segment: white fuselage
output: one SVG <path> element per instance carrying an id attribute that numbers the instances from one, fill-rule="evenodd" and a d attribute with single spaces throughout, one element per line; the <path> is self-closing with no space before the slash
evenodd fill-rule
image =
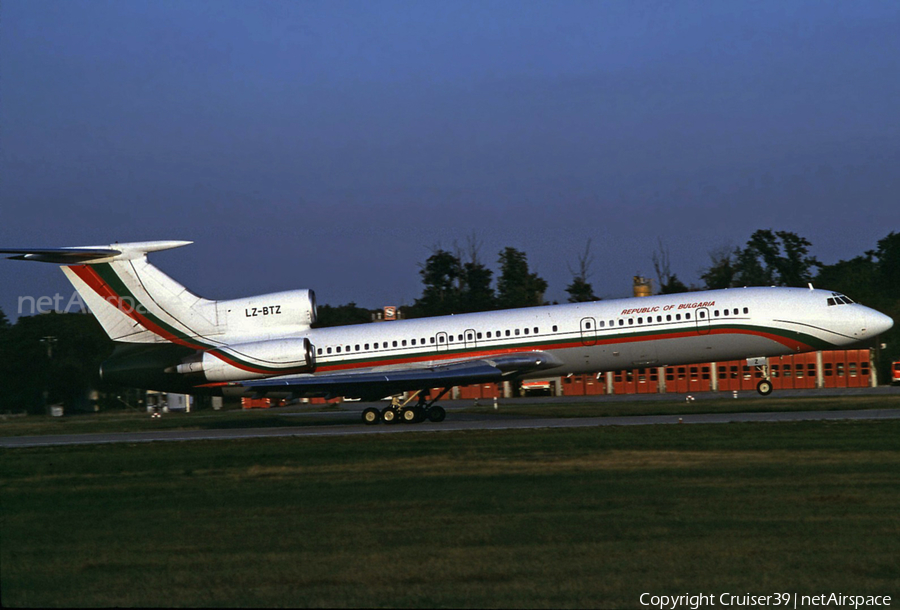
<path id="1" fill-rule="evenodd" d="M 847 346 L 873 336 L 891 326 L 891 318 L 858 304 L 834 301 L 840 295 L 822 290 L 779 288 L 742 288 L 563 305 L 548 306 L 309 330 L 305 335 L 315 348 L 316 373 L 434 365 L 477 357 L 533 351 L 551 352 L 561 363 L 559 374 L 580 373 L 779 355 Z M 529 376 L 546 376 L 547 372 L 536 372 Z"/>

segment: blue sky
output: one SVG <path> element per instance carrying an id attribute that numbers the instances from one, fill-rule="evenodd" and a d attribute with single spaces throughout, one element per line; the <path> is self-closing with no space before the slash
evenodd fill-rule
<path id="1" fill-rule="evenodd" d="M 651 256 L 661 238 L 681 279 L 695 283 L 714 249 L 741 245 L 759 227 L 794 231 L 813 242 L 813 253 L 827 263 L 859 255 L 900 225 L 900 2 L 499 2 L 248 2 L 4 0 L 0 7 L 0 245 L 11 247 L 86 245 L 153 239 L 190 239 L 196 245 L 155 257 L 161 267 L 204 297 L 226 298 L 292 288 L 313 288 L 324 303 L 411 304 L 421 291 L 418 269 L 433 248 L 479 239 L 481 259 L 493 265 L 503 246 L 519 247 L 550 285 L 547 298 L 562 300 L 578 255 L 592 239 L 594 290 L 603 297 L 628 296 L 633 274 L 653 275 Z M 61 273 L 49 265 L 3 262 L 0 266 L 0 308 L 15 318 L 18 297 L 72 292 Z"/>

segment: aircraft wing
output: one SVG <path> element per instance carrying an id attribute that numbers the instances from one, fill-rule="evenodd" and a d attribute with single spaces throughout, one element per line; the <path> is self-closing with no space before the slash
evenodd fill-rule
<path id="1" fill-rule="evenodd" d="M 297 396 L 339 396 L 372 400 L 409 391 L 502 381 L 540 370 L 554 368 L 563 364 L 557 358 L 546 352 L 534 351 L 477 358 L 420 368 L 398 368 L 382 371 L 364 370 L 352 372 L 328 373 L 290 376 L 240 382 L 241 386 L 260 394 L 271 392 L 289 392 Z"/>

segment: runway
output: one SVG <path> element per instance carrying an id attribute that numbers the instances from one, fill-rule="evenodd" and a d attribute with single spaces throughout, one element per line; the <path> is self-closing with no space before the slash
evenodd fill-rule
<path id="1" fill-rule="evenodd" d="M 447 420 L 441 423 L 400 424 L 367 426 L 359 422 L 359 412 L 346 412 L 347 423 L 338 425 L 312 425 L 292 427 L 161 431 L 8 437 L 0 437 L 0 448 L 13 448 L 120 443 L 139 443 L 169 441 L 230 440 L 241 439 L 287 437 L 318 437 L 389 434 L 433 433 L 474 430 L 511 430 L 613 426 L 744 423 L 742 422 L 780 422 L 900 419 L 900 409 L 873 409 L 865 410 L 771 412 L 597 417 L 571 418 L 545 418 L 529 416 L 498 415 L 475 415 L 449 412 Z"/>

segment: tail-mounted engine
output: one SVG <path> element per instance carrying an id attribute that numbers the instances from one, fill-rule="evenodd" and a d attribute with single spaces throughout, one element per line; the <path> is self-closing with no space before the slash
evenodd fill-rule
<path id="1" fill-rule="evenodd" d="M 302 289 L 215 302 L 218 325 L 222 334 L 233 337 L 251 336 L 257 339 L 288 335 L 307 330 L 316 320 L 317 315 L 315 294 L 313 290 Z"/>
<path id="2" fill-rule="evenodd" d="M 220 347 L 193 354 L 176 366 L 175 371 L 181 374 L 200 374 L 208 382 L 219 382 L 236 381 L 290 374 L 309 373 L 315 371 L 315 351 L 307 337 L 264 341 L 258 341 Z"/>

